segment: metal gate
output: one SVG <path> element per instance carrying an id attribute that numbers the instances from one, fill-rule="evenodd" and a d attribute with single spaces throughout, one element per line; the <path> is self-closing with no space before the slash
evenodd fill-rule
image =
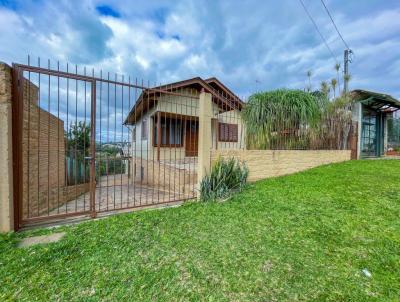
<path id="1" fill-rule="evenodd" d="M 59 63 L 52 67 L 49 60 L 44 68 L 39 59 L 36 65 L 13 64 L 13 129 L 15 224 L 16 229 L 33 223 L 52 221 L 72 216 L 95 216 L 99 213 L 174 202 L 194 198 L 196 194 L 195 186 L 197 182 L 197 157 L 198 121 L 198 105 L 199 91 L 196 87 L 158 86 L 134 79 L 121 76 L 99 73 L 66 65 L 62 72 Z"/>

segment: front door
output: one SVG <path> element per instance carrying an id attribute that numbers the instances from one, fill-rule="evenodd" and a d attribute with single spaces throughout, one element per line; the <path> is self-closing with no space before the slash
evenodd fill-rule
<path id="1" fill-rule="evenodd" d="M 199 126 L 197 121 L 192 120 L 188 120 L 186 123 L 185 138 L 185 156 L 189 157 L 198 156 L 198 134 Z"/>

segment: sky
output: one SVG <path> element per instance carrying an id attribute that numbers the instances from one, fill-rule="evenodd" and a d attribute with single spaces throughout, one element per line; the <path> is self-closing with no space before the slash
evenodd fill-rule
<path id="1" fill-rule="evenodd" d="M 238 95 L 245 97 L 256 91 L 280 88 L 293 88 L 304 89 L 308 82 L 306 72 L 312 70 L 312 89 L 317 89 L 322 81 L 329 81 L 336 76 L 335 60 L 327 49 L 298 0 L 238 1 L 203 1 L 199 0 L 153 1 L 115 1 L 80 0 L 60 1 L 26 0 L 22 1 L 0 0 L 0 61 L 26 63 L 28 54 L 33 58 L 40 56 L 43 63 L 50 59 L 54 67 L 58 59 L 62 65 L 67 62 L 107 72 L 128 76 L 153 83 L 168 83 L 198 76 L 205 78 L 215 76 Z M 350 89 L 367 89 L 386 93 L 400 99 L 400 0 L 324 0 L 345 40 L 354 52 L 353 61 L 349 66 L 351 75 Z M 342 66 L 344 46 L 319 0 L 303 0 L 327 41 L 335 56 Z"/>

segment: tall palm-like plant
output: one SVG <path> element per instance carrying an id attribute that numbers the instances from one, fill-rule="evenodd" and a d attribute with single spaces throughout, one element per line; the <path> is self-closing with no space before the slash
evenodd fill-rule
<path id="1" fill-rule="evenodd" d="M 312 90 L 311 81 L 312 71 L 310 70 L 307 71 L 307 76 L 309 81 L 309 85 L 307 90 L 310 91 Z"/>
<path id="2" fill-rule="evenodd" d="M 330 89 L 329 85 L 326 81 L 322 81 L 320 85 L 320 89 L 323 94 L 329 99 Z"/>
<path id="3" fill-rule="evenodd" d="M 334 78 L 332 78 L 330 83 L 333 90 L 333 93 L 335 99 L 336 97 L 336 90 L 337 80 Z"/>
<path id="4" fill-rule="evenodd" d="M 348 85 L 351 79 L 351 75 L 350 74 L 346 74 L 344 77 L 344 80 L 348 88 Z"/>
<path id="5" fill-rule="evenodd" d="M 340 89 L 340 78 L 339 74 L 340 68 L 341 67 L 340 63 L 336 63 L 334 69 L 335 67 L 335 69 L 337 73 L 337 79 L 338 91 L 339 93 L 338 92 L 339 96 L 341 92 Z"/>
<path id="6" fill-rule="evenodd" d="M 309 93 L 299 90 L 294 90 L 281 89 L 272 91 L 253 94 L 242 111 L 242 117 L 246 126 L 246 140 L 248 148 L 253 149 L 302 148 L 307 144 L 305 136 L 300 135 L 301 131 L 308 127 L 312 127 L 317 124 L 320 118 L 320 101 L 316 97 Z"/>

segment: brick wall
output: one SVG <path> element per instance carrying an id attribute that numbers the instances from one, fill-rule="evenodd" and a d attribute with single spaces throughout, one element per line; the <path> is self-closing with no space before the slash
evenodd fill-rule
<path id="1" fill-rule="evenodd" d="M 304 170 L 321 165 L 345 161 L 350 160 L 351 154 L 351 150 L 213 150 L 211 153 L 211 163 L 215 162 L 219 156 L 225 158 L 234 157 L 246 163 L 249 169 L 249 181 L 254 181 L 266 178 L 289 174 Z"/>
<path id="2" fill-rule="evenodd" d="M 34 217 L 44 214 L 58 206 L 74 198 L 77 191 L 80 194 L 87 191 L 89 187 L 87 185 L 74 187 L 74 186 L 66 187 L 65 166 L 65 151 L 64 128 L 64 122 L 56 116 L 38 107 L 38 87 L 31 83 L 24 81 L 24 87 L 23 138 L 23 214 L 23 218 Z M 75 194 L 68 194 L 72 192 Z"/>
<path id="3" fill-rule="evenodd" d="M 0 178 L 0 232 L 6 232 L 12 230 L 14 226 L 13 215 L 14 217 L 13 206 L 13 184 L 12 180 L 13 176 L 12 163 L 12 112 L 11 69 L 7 64 L 0 62 L 0 170 L 2 174 Z"/>

